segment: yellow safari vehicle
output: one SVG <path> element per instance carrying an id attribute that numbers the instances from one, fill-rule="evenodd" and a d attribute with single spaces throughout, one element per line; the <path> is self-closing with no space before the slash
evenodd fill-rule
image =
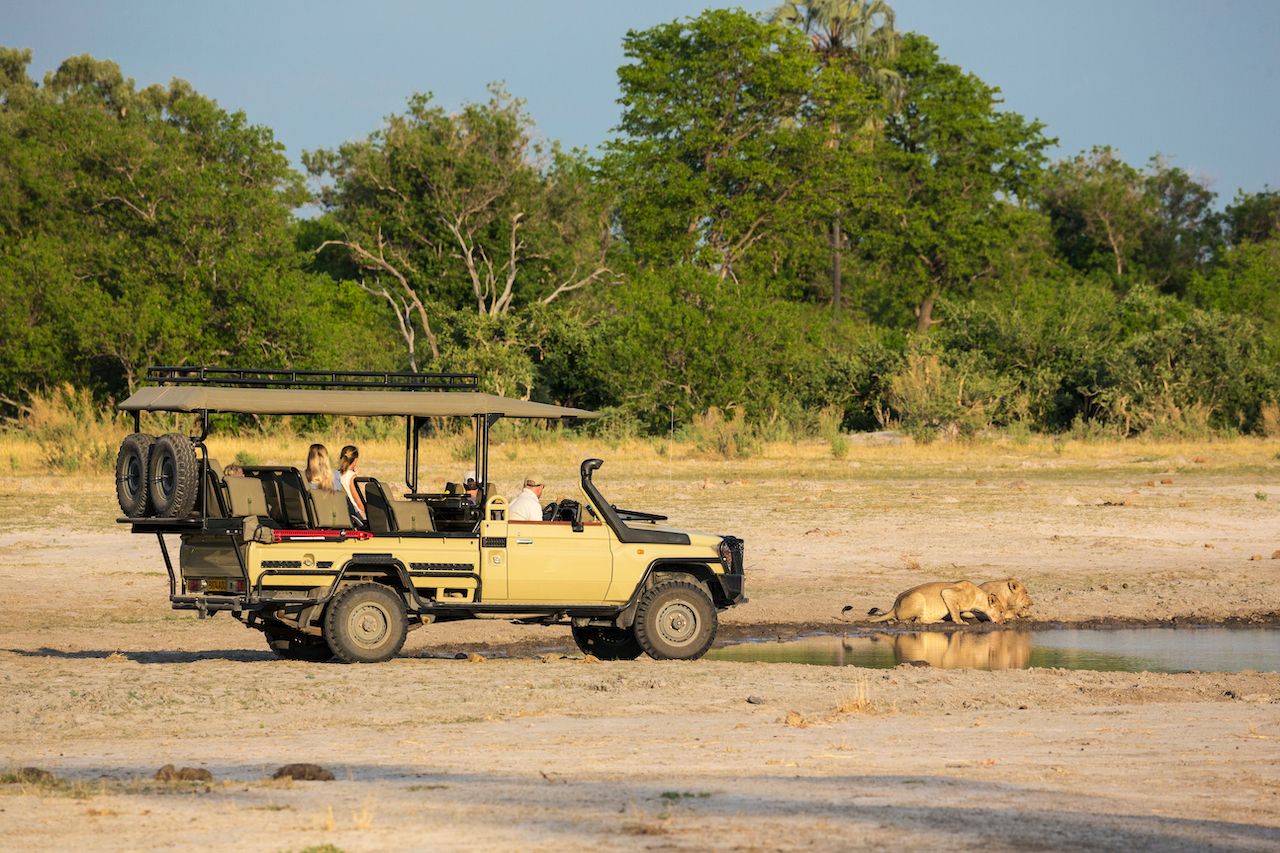
<path id="1" fill-rule="evenodd" d="M 286 659 L 382 662 L 398 654 L 411 627 L 460 619 L 503 618 L 522 624 L 568 624 L 579 647 L 601 659 L 697 659 L 713 644 L 719 610 L 744 602 L 743 541 L 733 537 L 663 527 L 664 516 L 620 509 L 605 500 L 592 478 L 603 461 L 589 458 L 580 464 L 581 500 L 564 500 L 544 507 L 544 521 L 510 521 L 505 500 L 488 481 L 489 431 L 500 418 L 581 419 L 596 413 L 480 393 L 475 375 L 280 371 L 192 367 L 150 367 L 148 384 L 119 405 L 134 417 L 134 433 L 123 440 L 117 460 L 117 495 L 131 532 L 156 535 L 168 571 L 171 606 L 208 616 L 223 611 L 264 634 L 271 649 Z M 246 465 L 243 477 L 224 477 L 205 447 L 211 414 L 393 416 L 405 418 L 405 480 L 409 489 L 401 495 L 373 477 L 356 478 L 366 517 L 359 525 L 342 493 L 309 490 L 297 468 Z M 432 417 L 471 419 L 479 489 L 474 498 L 451 483 L 440 494 L 419 489 L 420 438 Z M 192 413 L 200 418 L 200 436 L 142 433 L 144 412 Z M 175 567 L 165 535 L 179 535 L 181 544 Z"/>

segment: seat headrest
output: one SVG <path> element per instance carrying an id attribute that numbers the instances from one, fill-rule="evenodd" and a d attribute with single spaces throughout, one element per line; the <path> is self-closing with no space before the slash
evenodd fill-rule
<path id="1" fill-rule="evenodd" d="M 344 493 L 317 489 L 310 492 L 316 515 L 317 525 L 323 529 L 351 529 L 353 525 L 348 501 Z"/>
<path id="2" fill-rule="evenodd" d="M 268 512 L 265 491 L 262 482 L 256 478 L 246 477 L 231 477 L 224 480 L 227 490 L 231 514 L 235 517 L 250 516 L 267 516 Z"/>
<path id="3" fill-rule="evenodd" d="M 424 504 L 417 501 L 405 501 L 395 500 L 391 502 L 399 531 L 418 532 L 435 532 L 430 509 Z"/>

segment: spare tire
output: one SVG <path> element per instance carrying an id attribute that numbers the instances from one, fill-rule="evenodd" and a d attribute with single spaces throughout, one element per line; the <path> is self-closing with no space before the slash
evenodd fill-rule
<path id="1" fill-rule="evenodd" d="M 154 439 L 150 434 L 134 433 L 124 439 L 118 452 L 116 463 L 117 496 L 120 507 L 126 517 L 135 518 L 145 517 L 150 509 L 148 481 L 150 453 Z"/>
<path id="2" fill-rule="evenodd" d="M 149 482 L 151 503 L 156 517 L 167 518 L 186 518 L 194 507 L 198 493 L 200 470 L 192 441 L 182 434 L 167 434 L 156 439 L 151 449 Z"/>

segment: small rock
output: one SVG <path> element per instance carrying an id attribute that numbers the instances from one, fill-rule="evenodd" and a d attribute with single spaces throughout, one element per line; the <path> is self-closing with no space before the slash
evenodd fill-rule
<path id="1" fill-rule="evenodd" d="M 1122 589 L 1128 589 L 1129 586 L 1127 582 L 1125 582 L 1121 584 Z"/>
<path id="2" fill-rule="evenodd" d="M 272 778 L 277 779 L 289 778 L 298 781 L 332 781 L 336 778 L 330 771 L 318 765 L 309 763 L 293 763 L 282 766 L 273 774 Z"/>
<path id="3" fill-rule="evenodd" d="M 913 667 L 921 668 L 926 667 L 930 667 L 931 665 L 927 660 L 918 659 L 906 662 L 906 665 Z"/>
<path id="4" fill-rule="evenodd" d="M 40 768 L 32 767 L 25 767 L 18 770 L 15 775 L 16 781 L 25 783 L 36 784 L 50 784 L 57 781 L 56 775 L 49 771 Z"/>
<path id="5" fill-rule="evenodd" d="M 766 703 L 766 701 L 762 696 L 756 695 L 751 695 L 746 698 L 746 702 L 750 704 L 757 705 L 762 705 Z"/>

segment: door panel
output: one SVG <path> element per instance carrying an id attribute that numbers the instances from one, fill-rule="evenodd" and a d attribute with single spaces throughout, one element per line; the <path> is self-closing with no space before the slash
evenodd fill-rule
<path id="1" fill-rule="evenodd" d="M 507 522 L 507 571 L 509 599 L 516 602 L 547 603 L 598 603 L 604 600 L 612 579 L 612 557 L 607 529 L 601 524 L 585 524 L 580 532 L 575 532 L 569 522 Z"/>

